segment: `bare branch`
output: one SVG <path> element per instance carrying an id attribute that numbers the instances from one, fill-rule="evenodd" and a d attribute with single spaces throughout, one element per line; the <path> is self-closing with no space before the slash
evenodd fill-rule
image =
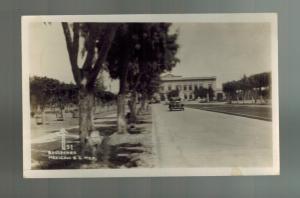
<path id="1" fill-rule="evenodd" d="M 78 53 L 79 45 L 79 23 L 74 23 L 73 26 L 73 43 L 72 41 L 73 48 L 74 60 L 77 64 Z"/>
<path id="2" fill-rule="evenodd" d="M 70 32 L 68 23 L 64 22 L 62 22 L 62 27 L 64 32 L 67 48 L 71 65 L 73 76 L 76 83 L 78 86 L 80 83 L 81 77 L 80 73 L 80 69 L 78 67 L 77 63 L 78 46 L 79 38 L 77 38 L 77 33 L 79 34 L 75 27 L 75 29 L 77 32 L 76 34 L 74 33 L 74 41 L 76 41 L 75 47 L 72 46 L 74 46 L 74 42 L 72 42 L 72 40 Z M 77 50 L 75 53 L 76 48 Z"/>
<path id="3" fill-rule="evenodd" d="M 90 70 L 93 63 L 93 61 L 95 54 L 95 42 L 93 41 L 87 41 L 91 43 L 88 44 L 87 53 L 87 55 L 85 59 L 84 63 L 82 67 L 83 70 Z"/>

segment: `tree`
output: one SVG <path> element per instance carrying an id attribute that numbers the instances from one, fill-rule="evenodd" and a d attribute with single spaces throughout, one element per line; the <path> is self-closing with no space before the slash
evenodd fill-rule
<path id="1" fill-rule="evenodd" d="M 261 104 L 262 102 L 264 93 L 263 92 L 263 88 L 270 90 L 271 77 L 271 73 L 269 72 L 263 72 L 265 73 L 261 73 L 250 76 L 249 79 L 251 87 L 251 88 L 253 91 L 254 92 L 258 92 L 259 97 L 260 95 Z M 256 101 L 256 96 L 255 98 L 255 103 Z"/>
<path id="2" fill-rule="evenodd" d="M 216 95 L 217 99 L 217 101 L 222 101 L 223 99 L 223 94 L 221 93 L 217 93 L 217 97 Z"/>
<path id="3" fill-rule="evenodd" d="M 153 97 L 154 93 L 158 92 L 159 87 L 161 83 L 160 74 L 167 71 L 171 71 L 179 61 L 176 55 L 179 45 L 176 43 L 177 39 L 177 33 L 170 34 L 169 31 L 170 23 L 153 23 L 149 24 L 147 23 L 145 24 L 141 24 L 143 28 L 140 34 L 141 46 L 139 50 L 138 49 L 136 55 L 138 62 L 138 66 L 137 81 L 131 81 L 136 84 L 135 90 L 133 89 L 130 91 L 137 91 L 141 96 L 141 102 L 142 104 L 139 112 L 145 110 L 145 105 L 146 101 Z"/>
<path id="4" fill-rule="evenodd" d="M 198 94 L 199 90 L 198 86 L 195 86 L 194 93 L 195 99 L 196 99 L 200 96 Z"/>
<path id="5" fill-rule="evenodd" d="M 208 89 L 207 88 L 207 92 L 209 99 L 209 101 L 212 101 L 215 95 L 215 94 L 213 89 L 210 85 Z"/>
<path id="6" fill-rule="evenodd" d="M 142 90 L 137 86 L 145 87 L 143 83 L 147 83 L 151 84 L 146 88 L 150 88 L 152 83 L 148 80 L 155 79 L 157 75 L 174 67 L 177 61 L 174 57 L 178 46 L 175 42 L 177 37 L 173 35 L 169 35 L 168 32 L 170 24 L 162 23 L 129 23 L 127 24 L 123 24 L 118 33 L 117 33 L 110 52 L 108 58 L 107 66 L 111 77 L 115 79 L 119 79 L 120 87 L 118 97 L 118 133 L 125 133 L 127 128 L 125 118 L 125 95 L 130 92 L 131 98 L 130 103 L 131 115 L 135 117 L 136 100 L 137 90 Z M 150 96 L 148 91 L 141 91 L 143 101 L 145 99 Z"/>
<path id="7" fill-rule="evenodd" d="M 197 90 L 197 97 L 204 98 L 206 98 L 208 93 L 208 89 L 203 87 L 204 86 L 200 86 Z"/>
<path id="8" fill-rule="evenodd" d="M 65 102 L 66 104 L 68 99 L 67 97 L 68 97 L 67 93 L 66 86 L 64 83 L 60 84 L 61 83 L 57 84 L 54 90 L 53 101 L 53 103 L 57 105 L 60 111 L 59 112 L 60 117 L 63 118 L 63 110 L 65 106 Z"/>
<path id="9" fill-rule="evenodd" d="M 76 88 L 74 84 L 67 84 L 51 78 L 34 76 L 34 77 L 30 78 L 30 89 L 31 107 L 33 114 L 37 111 L 43 112 L 46 106 L 49 106 L 53 108 L 58 107 L 60 110 L 60 116 L 63 117 L 63 112 L 62 112 L 66 105 L 73 103 L 74 104 L 78 100 L 73 100 L 77 97 L 77 92 Z"/>
<path id="10" fill-rule="evenodd" d="M 31 103 L 33 106 L 33 110 L 37 110 L 43 112 L 46 106 L 51 104 L 52 102 L 53 104 L 53 98 L 56 90 L 59 85 L 60 82 L 57 80 L 45 77 L 39 77 L 35 76 L 30 79 L 30 97 Z"/>
<path id="11" fill-rule="evenodd" d="M 142 79 L 144 79 L 140 84 L 137 90 L 140 94 L 141 96 L 141 105 L 138 111 L 139 113 L 139 114 L 147 109 L 146 106 L 147 101 L 151 100 L 153 98 L 154 94 L 158 92 L 161 83 L 160 78 L 160 76 L 161 75 L 152 73 L 152 75 L 147 75 Z"/>
<path id="12" fill-rule="evenodd" d="M 72 83 L 68 84 L 65 84 L 65 88 L 67 96 L 65 100 L 66 100 L 65 102 L 66 104 L 70 104 L 74 105 L 75 103 L 77 106 L 78 102 L 78 89 L 76 85 Z"/>
<path id="13" fill-rule="evenodd" d="M 106 103 L 110 103 L 116 100 L 116 96 L 115 94 L 108 91 L 105 91 L 101 89 L 97 89 L 97 87 L 95 91 L 95 96 L 100 102 L 104 104 Z"/>
<path id="14" fill-rule="evenodd" d="M 123 133 L 127 132 L 127 127 L 125 117 L 125 99 L 128 88 L 127 81 L 128 70 L 130 62 L 130 59 L 133 53 L 133 51 L 136 46 L 134 40 L 135 40 L 134 36 L 134 30 L 132 25 L 124 23 L 121 27 L 117 30 L 115 38 L 112 44 L 110 52 L 109 52 L 106 64 L 111 78 L 119 80 L 119 92 L 117 98 L 117 117 L 118 133 Z"/>
<path id="15" fill-rule="evenodd" d="M 96 79 L 105 62 L 112 43 L 114 39 L 118 24 L 100 23 L 75 23 L 69 24 L 63 21 L 62 26 L 64 34 L 74 80 L 78 88 L 79 117 L 79 121 L 80 143 L 83 148 L 89 147 L 87 139 L 92 131 L 94 130 L 92 122 L 93 118 L 94 98 L 94 92 Z M 83 64 L 80 68 L 78 61 L 78 56 L 79 52 L 84 60 Z M 79 45 L 80 36 L 83 40 L 83 46 Z"/>
<path id="16" fill-rule="evenodd" d="M 242 79 L 237 82 L 238 85 L 240 90 L 242 91 L 242 95 L 243 103 L 245 102 L 246 95 L 251 88 L 250 81 L 249 83 L 249 79 L 245 74 Z"/>
<path id="17" fill-rule="evenodd" d="M 231 104 L 233 99 L 235 98 L 236 94 L 237 87 L 236 85 L 236 81 L 231 81 L 229 82 L 223 83 L 223 90 L 226 95 L 226 97 L 228 101 L 228 103 L 230 103 Z"/>
<path id="18" fill-rule="evenodd" d="M 269 95 L 271 87 L 270 88 L 271 78 L 271 73 L 269 72 L 265 72 L 263 73 L 255 74 L 248 77 L 245 74 L 240 80 L 223 83 L 223 90 L 225 93 L 227 98 L 231 103 L 231 100 L 235 98 L 239 101 L 240 94 L 242 94 L 243 104 L 246 97 L 248 99 L 250 94 L 252 98 L 254 98 L 256 104 L 257 96 L 258 94 L 262 103 L 263 97 L 270 97 Z"/>

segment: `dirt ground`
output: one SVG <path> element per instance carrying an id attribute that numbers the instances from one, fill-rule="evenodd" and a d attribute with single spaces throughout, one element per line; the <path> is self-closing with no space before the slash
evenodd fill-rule
<path id="1" fill-rule="evenodd" d="M 128 134 L 123 134 L 119 135 L 115 133 L 117 129 L 116 116 L 115 112 L 104 116 L 98 116 L 94 121 L 95 128 L 99 133 L 109 144 L 109 152 L 108 160 L 104 160 L 101 151 L 97 155 L 97 159 L 88 152 L 83 156 L 80 151 L 78 130 L 77 119 L 68 118 L 61 122 L 49 121 L 50 124 L 45 126 L 41 125 L 32 127 L 35 135 L 32 136 L 32 169 L 74 169 L 113 168 L 130 168 L 135 167 L 140 168 L 148 168 L 154 166 L 155 153 L 153 152 L 152 131 L 152 116 L 150 111 L 139 116 L 137 124 L 133 127 L 129 127 Z M 64 126 L 67 132 L 65 142 L 66 140 L 67 149 L 63 153 L 59 153 L 62 149 L 62 138 L 59 132 Z"/>

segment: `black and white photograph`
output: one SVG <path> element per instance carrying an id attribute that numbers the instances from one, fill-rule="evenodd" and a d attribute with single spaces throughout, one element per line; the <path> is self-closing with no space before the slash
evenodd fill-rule
<path id="1" fill-rule="evenodd" d="M 257 13 L 253 14 L 175 14 L 147 15 L 106 15 L 22 16 L 22 59 L 23 133 L 23 172 L 25 178 L 113 177 L 210 176 L 278 175 L 279 172 L 278 54 L 277 25 L 277 15 L 270 13 Z"/>

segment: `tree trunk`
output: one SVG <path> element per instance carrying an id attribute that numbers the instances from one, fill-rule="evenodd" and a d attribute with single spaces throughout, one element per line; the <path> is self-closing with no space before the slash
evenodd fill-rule
<path id="1" fill-rule="evenodd" d="M 118 133 L 120 134 L 127 133 L 127 127 L 125 115 L 125 102 L 126 92 L 127 82 L 128 62 L 125 61 L 125 63 L 122 68 L 120 80 L 119 81 L 120 85 L 119 92 L 117 100 L 117 117 Z"/>
<path id="2" fill-rule="evenodd" d="M 256 89 L 253 89 L 252 94 L 255 105 L 257 102 L 257 96 Z"/>
<path id="3" fill-rule="evenodd" d="M 143 112 L 146 108 L 146 99 L 144 98 L 142 98 L 141 105 L 141 109 Z"/>
<path id="4" fill-rule="evenodd" d="M 37 108 L 37 114 L 38 116 L 34 119 L 36 119 L 36 123 L 39 124 L 45 124 L 45 121 L 44 123 L 45 119 L 44 106 L 42 105 L 38 105 Z"/>
<path id="5" fill-rule="evenodd" d="M 130 114 L 129 121 L 131 123 L 136 123 L 137 119 L 136 112 L 136 91 L 132 91 L 130 102 L 128 104 L 130 110 Z"/>
<path id="6" fill-rule="evenodd" d="M 146 111 L 148 112 L 150 109 L 150 104 L 149 99 L 146 99 L 145 104 L 146 102 Z"/>
<path id="7" fill-rule="evenodd" d="M 125 116 L 125 93 L 119 93 L 118 97 L 117 106 L 117 114 L 118 118 L 117 119 L 118 129 L 118 133 L 123 134 L 123 133 L 127 133 L 127 128 Z"/>
<path id="8" fill-rule="evenodd" d="M 94 95 L 92 91 L 89 91 L 84 88 L 81 88 L 79 91 L 79 124 L 80 138 L 80 142 L 83 147 L 85 147 L 87 143 L 87 139 L 91 131 L 93 131 L 93 119 L 94 99 Z"/>
<path id="9" fill-rule="evenodd" d="M 264 100 L 262 95 L 260 95 L 260 103 L 263 104 L 264 104 Z"/>
<path id="10" fill-rule="evenodd" d="M 146 99 L 143 95 L 141 99 L 141 104 L 139 110 L 138 111 L 138 115 L 142 113 L 144 110 L 145 112 L 146 106 Z"/>
<path id="11" fill-rule="evenodd" d="M 262 93 L 262 89 L 263 88 L 259 87 L 259 91 L 260 99 L 260 104 L 263 104 L 263 98 Z"/>
<path id="12" fill-rule="evenodd" d="M 127 85 L 128 66 L 129 62 L 129 52 L 127 52 L 126 54 L 125 52 L 123 59 L 122 59 L 120 75 L 119 84 L 119 91 L 117 105 L 117 117 L 118 133 L 120 134 L 127 133 L 127 126 L 125 116 L 125 101 Z"/>
<path id="13" fill-rule="evenodd" d="M 225 91 L 225 96 L 228 104 L 231 104 L 231 97 L 230 93 L 226 93 Z"/>
<path id="14" fill-rule="evenodd" d="M 59 105 L 60 112 L 59 113 L 62 119 L 63 119 L 63 115 L 64 105 L 62 103 L 60 104 Z"/>

